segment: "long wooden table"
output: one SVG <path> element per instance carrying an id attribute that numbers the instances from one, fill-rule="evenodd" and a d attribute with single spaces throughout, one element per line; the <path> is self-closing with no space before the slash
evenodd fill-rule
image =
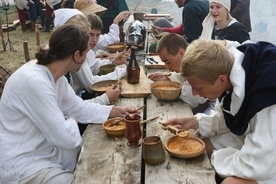
<path id="1" fill-rule="evenodd" d="M 127 144 L 127 140 L 125 137 L 119 138 L 113 138 L 106 135 L 101 125 L 90 124 L 83 135 L 83 145 L 77 164 L 75 172 L 75 184 L 103 184 L 107 183 L 116 184 L 133 184 L 144 183 L 149 184 L 172 183 L 178 183 L 215 184 L 214 176 L 214 172 L 206 153 L 194 158 L 188 159 L 182 159 L 173 157 L 166 152 L 165 160 L 162 164 L 153 166 L 145 163 L 142 157 L 142 146 L 135 148 L 130 148 Z M 169 137 L 174 136 L 168 131 L 164 131 L 158 122 L 167 120 L 177 116 L 191 115 L 192 113 L 189 105 L 180 100 L 168 102 L 158 100 L 153 96 L 151 95 L 144 98 L 121 98 L 116 101 L 116 105 L 131 106 L 140 106 L 144 104 L 146 106 L 141 114 L 144 120 L 152 117 L 159 116 L 159 118 L 142 125 L 143 136 L 159 135 L 161 138 L 164 145 Z"/>

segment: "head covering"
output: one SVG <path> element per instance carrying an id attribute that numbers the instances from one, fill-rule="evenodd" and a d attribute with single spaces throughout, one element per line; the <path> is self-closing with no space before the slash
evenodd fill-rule
<path id="1" fill-rule="evenodd" d="M 228 11 L 229 13 L 230 11 L 231 5 L 231 1 L 229 0 L 209 0 L 210 5 L 212 2 L 218 3 L 224 6 Z"/>
<path id="2" fill-rule="evenodd" d="M 80 11 L 76 9 L 66 8 L 61 8 L 54 11 L 55 16 L 54 21 L 54 23 L 55 28 L 56 28 L 65 24 L 68 20 L 74 16 L 79 14 L 83 15 L 84 14 Z"/>
<path id="3" fill-rule="evenodd" d="M 215 21 L 213 19 L 210 12 L 208 14 L 203 21 L 202 25 L 203 27 L 202 33 L 201 36 L 202 38 L 211 39 L 214 26 Z M 218 3 L 225 7 L 226 8 L 228 12 L 228 16 L 232 19 L 234 19 L 230 14 L 231 1 L 229 0 L 209 0 L 210 5 L 213 2 Z"/>
<path id="4" fill-rule="evenodd" d="M 87 15 L 92 14 L 98 14 L 96 15 L 100 16 L 108 9 L 104 7 L 103 6 L 99 5 L 91 0 L 76 0 L 74 4 L 74 8 L 80 10 L 83 14 Z"/>

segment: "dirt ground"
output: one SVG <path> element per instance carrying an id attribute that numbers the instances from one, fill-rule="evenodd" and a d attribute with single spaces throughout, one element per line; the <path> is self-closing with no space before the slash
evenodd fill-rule
<path id="1" fill-rule="evenodd" d="M 25 61 L 23 49 L 23 42 L 26 41 L 28 42 L 29 54 L 31 59 L 33 59 L 37 48 L 36 45 L 36 33 L 32 31 L 28 30 L 26 32 L 22 32 L 20 24 L 13 26 L 13 29 L 16 29 L 8 32 L 4 29 L 4 25 L 6 28 L 6 16 L 5 12 L 1 7 L 0 9 L 0 16 L 3 28 L 4 33 L 3 31 L 4 40 L 3 40 L 6 46 L 6 51 L 3 52 L 4 48 L 3 45 L 3 41 L 0 46 L 1 51 L 0 56 L 0 64 L 5 67 L 10 71 L 13 72 L 19 67 L 23 64 L 25 63 Z M 17 11 L 14 5 L 11 5 L 9 10 L 7 11 L 8 15 L 8 20 L 9 24 L 13 25 L 13 21 L 19 20 L 18 17 Z M 50 37 L 50 33 L 45 33 L 39 32 L 40 45 L 45 45 Z M 10 49 L 12 46 L 15 51 L 15 52 Z M 11 42 L 8 42 L 8 36 L 9 37 L 9 41 Z M 28 20 L 27 23 L 29 23 Z"/>

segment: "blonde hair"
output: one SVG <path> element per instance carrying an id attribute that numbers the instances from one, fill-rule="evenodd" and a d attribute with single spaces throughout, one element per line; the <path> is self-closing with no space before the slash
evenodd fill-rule
<path id="1" fill-rule="evenodd" d="M 224 45 L 219 41 L 200 38 L 200 39 L 194 41 L 188 46 L 185 54 L 181 62 L 181 75 L 184 77 L 196 77 L 203 81 L 213 84 L 219 75 L 225 75 L 223 74 L 229 75 L 234 61 L 233 57 L 231 55 Z"/>

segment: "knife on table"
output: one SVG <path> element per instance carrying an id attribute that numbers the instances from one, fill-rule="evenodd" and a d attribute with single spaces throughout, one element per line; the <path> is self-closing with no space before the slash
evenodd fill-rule
<path id="1" fill-rule="evenodd" d="M 153 62 L 157 64 L 158 64 L 158 60 L 157 62 L 154 58 L 150 58 L 152 62 Z"/>
<path id="2" fill-rule="evenodd" d="M 153 63 L 150 58 L 147 58 L 147 60 L 150 64 L 154 64 Z"/>

